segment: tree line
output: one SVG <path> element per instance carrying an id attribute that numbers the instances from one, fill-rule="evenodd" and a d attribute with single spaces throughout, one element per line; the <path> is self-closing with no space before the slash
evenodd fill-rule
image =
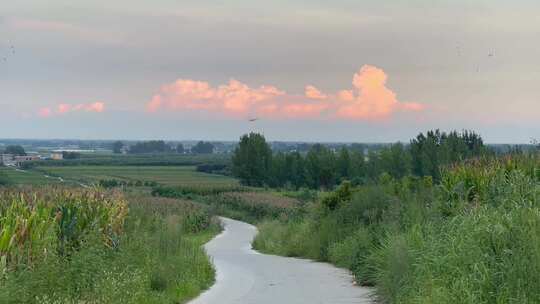
<path id="1" fill-rule="evenodd" d="M 114 153 L 119 154 L 125 151 L 130 154 L 139 154 L 162 153 L 176 153 L 183 154 L 189 152 L 196 154 L 212 154 L 215 148 L 213 144 L 209 142 L 200 141 L 189 150 L 185 149 L 182 143 L 178 143 L 175 148 L 171 146 L 162 140 L 154 140 L 150 141 L 139 142 L 126 148 L 122 141 L 117 141 L 112 144 L 112 149 Z"/>
<path id="2" fill-rule="evenodd" d="M 377 179 L 385 174 L 397 179 L 407 176 L 430 176 L 437 181 L 440 177 L 440 167 L 457 161 L 492 153 L 484 144 L 480 135 L 472 131 L 465 131 L 461 132 L 453 131 L 448 133 L 435 130 L 422 133 L 410 141 L 407 145 L 399 142 L 374 151 L 361 149 L 356 145 L 345 146 L 337 150 L 331 149 L 321 144 L 315 144 L 306 152 L 293 151 L 289 152 L 273 152 L 263 135 L 256 133 L 247 134 L 242 136 L 232 158 L 232 172 L 244 184 L 250 186 L 259 186 L 301 188 L 306 187 L 316 189 L 322 188 L 330 189 L 344 180 L 349 180 L 354 184 L 364 184 Z"/>

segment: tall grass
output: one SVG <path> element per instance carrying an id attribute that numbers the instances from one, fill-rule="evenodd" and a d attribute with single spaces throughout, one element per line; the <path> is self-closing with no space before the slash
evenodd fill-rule
<path id="1" fill-rule="evenodd" d="M 382 177 L 378 184 L 354 188 L 350 199 L 343 198 L 335 199 L 343 188 L 309 207 L 306 216 L 292 220 L 271 220 L 260 224 L 260 232 L 254 242 L 255 248 L 267 252 L 293 256 L 300 256 L 329 262 L 352 270 L 360 284 L 376 286 L 381 301 L 389 303 L 540 303 L 540 158 L 536 155 L 515 155 L 511 157 L 474 160 L 443 168 L 440 184 L 434 185 L 428 180 L 409 177 L 399 180 Z"/>
<path id="2" fill-rule="evenodd" d="M 210 214 L 202 207 L 191 202 L 185 201 L 138 196 L 125 197 L 119 193 L 67 188 L 17 189 L 2 190 L 0 197 L 0 229 L 2 237 L 0 284 L 0 303 L 181 303 L 194 296 L 212 284 L 215 272 L 200 246 L 219 230 L 219 225 L 210 219 Z"/>
<path id="3" fill-rule="evenodd" d="M 212 213 L 236 219 L 254 223 L 265 218 L 288 218 L 296 216 L 303 204 L 301 201 L 293 197 L 270 192 L 265 192 L 260 189 L 241 186 L 224 186 L 220 187 L 200 185 L 201 186 L 163 187 L 157 187 L 153 189 L 152 195 L 159 197 L 177 198 L 184 199 L 192 199 L 202 203 L 209 207 Z"/>

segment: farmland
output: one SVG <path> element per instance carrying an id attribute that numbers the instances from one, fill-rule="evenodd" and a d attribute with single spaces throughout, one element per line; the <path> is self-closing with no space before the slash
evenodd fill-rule
<path id="1" fill-rule="evenodd" d="M 48 178 L 44 176 L 41 172 L 37 172 L 29 170 L 17 170 L 13 168 L 3 167 L 0 166 L 0 179 L 4 181 L 9 184 L 39 185 L 44 184 L 56 184 L 60 182 L 57 178 Z"/>
<path id="2" fill-rule="evenodd" d="M 195 166 L 60 166 L 56 167 L 36 167 L 37 170 L 49 175 L 61 177 L 67 180 L 73 180 L 90 184 L 97 183 L 101 180 L 141 181 L 151 181 L 168 186 L 190 186 L 204 184 L 218 187 L 223 186 L 233 186 L 239 184 L 236 179 L 221 175 L 212 174 L 197 172 Z"/>

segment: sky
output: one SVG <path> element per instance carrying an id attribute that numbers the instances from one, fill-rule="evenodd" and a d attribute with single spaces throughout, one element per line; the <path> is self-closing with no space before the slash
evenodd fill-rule
<path id="1" fill-rule="evenodd" d="M 447 130 L 474 129 L 489 143 L 527 143 L 540 136 L 540 37 L 539 0 L 452 0 L 332 0 L 217 1 L 67 0 L 21 0 L 3 2 L 0 12 L 0 138 L 37 138 L 211 140 L 234 140 L 248 131 L 262 132 L 269 140 L 343 142 L 383 142 L 406 141 L 423 131 L 436 128 Z"/>

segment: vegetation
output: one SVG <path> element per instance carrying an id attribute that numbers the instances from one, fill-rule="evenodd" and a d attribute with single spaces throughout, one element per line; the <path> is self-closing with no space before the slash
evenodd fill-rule
<path id="1" fill-rule="evenodd" d="M 8 185 L 9 184 L 28 185 L 32 185 L 55 184 L 60 182 L 57 178 L 48 178 L 43 174 L 39 172 L 29 171 L 12 168 L 0 166 L 0 180 L 0 184 Z"/>
<path id="2" fill-rule="evenodd" d="M 54 167 L 73 166 L 195 166 L 203 164 L 226 164 L 230 161 L 230 156 L 217 154 L 207 155 L 181 155 L 176 153 L 166 154 L 162 153 L 160 154 L 130 154 L 126 155 L 108 154 L 81 154 L 81 159 L 69 160 L 44 160 L 27 162 L 23 163 L 25 168 L 31 168 L 41 166 Z"/>
<path id="3" fill-rule="evenodd" d="M 179 143 L 176 147 L 176 152 L 180 154 L 184 154 L 185 153 L 185 149 L 182 143 Z"/>
<path id="4" fill-rule="evenodd" d="M 62 151 L 62 158 L 65 159 L 79 159 L 81 156 L 81 154 L 77 152 Z"/>
<path id="5" fill-rule="evenodd" d="M 96 184 L 102 181 L 111 180 L 122 181 L 128 183 L 135 183 L 139 181 L 150 182 L 154 182 L 164 186 L 186 186 L 203 184 L 208 187 L 234 186 L 238 184 L 237 180 L 227 176 L 211 174 L 196 171 L 196 167 L 190 166 L 63 166 L 61 167 L 39 167 L 35 169 L 48 175 L 61 177 L 67 180 L 73 180 L 90 184 Z"/>
<path id="6" fill-rule="evenodd" d="M 302 203 L 297 199 L 268 192 L 256 191 L 252 188 L 238 186 L 234 187 L 203 187 L 158 187 L 153 189 L 152 195 L 171 198 L 192 199 L 209 206 L 213 214 L 217 214 L 239 220 L 255 223 L 263 219 L 272 218 L 285 218 L 294 217 Z"/>
<path id="7" fill-rule="evenodd" d="M 252 223 L 256 223 L 264 219 L 271 218 L 279 219 L 280 218 L 284 220 L 295 217 L 301 204 L 301 202 L 293 198 L 276 195 L 272 193 L 260 192 L 226 192 L 207 197 L 203 201 L 210 206 L 213 213 L 220 214 L 227 217 Z"/>
<path id="8" fill-rule="evenodd" d="M 214 151 L 214 146 L 213 144 L 209 142 L 199 141 L 196 145 L 191 148 L 191 153 L 196 154 L 212 154 Z"/>
<path id="9" fill-rule="evenodd" d="M 8 147 L 7 145 L 3 153 L 6 154 L 10 154 L 18 156 L 26 156 L 26 153 L 23 147 L 19 145 L 9 145 Z"/>
<path id="10" fill-rule="evenodd" d="M 181 303 L 194 296 L 213 283 L 214 271 L 200 246 L 212 236 L 219 228 L 205 209 L 190 202 L 167 199 L 146 198 L 140 196 L 124 198 L 120 193 L 50 187 L 45 189 L 22 189 L 2 190 L 0 200 L 0 303 Z"/>
<path id="11" fill-rule="evenodd" d="M 260 225 L 260 232 L 253 244 L 256 248 L 265 252 L 304 257 L 331 262 L 339 266 L 351 269 L 361 284 L 375 285 L 382 301 L 392 303 L 540 303 L 540 200 L 540 155 L 515 155 L 501 158 L 476 159 L 445 167 L 440 172 L 440 183 L 434 184 L 431 177 L 420 178 L 411 176 L 396 179 L 387 174 L 382 175 L 377 183 L 352 187 L 345 182 L 335 191 L 324 195 L 317 203 L 308 205 L 302 218 L 269 220 Z"/>
<path id="12" fill-rule="evenodd" d="M 108 179 L 110 180 L 99 180 L 98 185 L 101 187 L 106 188 L 127 187 L 156 187 L 158 186 L 157 182 L 153 181 L 131 180 L 130 181 L 113 179 Z"/>
<path id="13" fill-rule="evenodd" d="M 297 189 L 304 187 L 315 189 L 331 189 L 344 180 L 350 180 L 355 185 L 366 184 L 377 180 L 381 174 L 385 173 L 396 179 L 413 174 L 420 177 L 425 176 L 431 176 L 436 180 L 440 180 L 439 167 L 457 161 L 492 153 L 483 144 L 481 137 L 475 133 L 469 131 L 444 133 L 437 130 L 418 135 L 408 146 L 398 143 L 365 154 L 363 148 L 356 145 L 342 148 L 336 152 L 321 144 L 312 145 L 306 153 L 294 152 L 284 153 L 280 152 L 273 154 L 263 135 L 252 133 L 241 137 L 240 143 L 233 156 L 232 169 L 233 174 L 240 179 L 243 184 L 251 186 L 258 186 L 283 187 Z"/>
<path id="14" fill-rule="evenodd" d="M 375 286 L 381 303 L 539 303 L 540 297 L 540 154 L 532 150 L 509 149 L 509 154 L 497 155 L 485 146 L 480 135 L 468 131 L 447 133 L 436 130 L 419 135 L 408 144 L 379 145 L 375 150 L 359 144 L 337 148 L 318 144 L 301 146 L 297 151 L 273 152 L 262 135 L 254 133 L 243 136 L 232 158 L 220 155 L 180 155 L 180 147 L 161 152 L 164 142 L 156 141 L 140 143 L 137 151 L 154 150 L 147 154 L 115 155 L 80 155 L 80 159 L 31 163 L 28 171 L 0 168 L 0 184 L 28 183 L 35 184 L 60 182 L 58 178 L 92 184 L 115 191 L 72 188 L 15 188 L 0 190 L 0 303 L 181 303 L 213 284 L 214 272 L 200 246 L 220 229 L 211 216 L 215 214 L 258 224 L 260 233 L 254 241 L 255 248 L 264 252 L 326 261 L 351 270 L 360 284 Z M 197 153 L 209 153 L 209 143 L 199 142 Z M 121 192 L 129 187 L 146 187 Z"/>
<path id="15" fill-rule="evenodd" d="M 113 153 L 118 154 L 122 153 L 122 149 L 124 148 L 124 145 L 122 141 L 117 141 L 113 143 L 112 146 Z"/>
<path id="16" fill-rule="evenodd" d="M 272 156 L 272 152 L 269 146 L 266 142 L 264 136 L 254 133 L 250 133 L 249 135 L 245 135 L 240 138 L 239 145 L 235 151 L 232 162 L 233 164 L 233 172 L 235 176 L 241 179 L 242 183 L 251 186 L 262 186 L 268 179 Z"/>
<path id="17" fill-rule="evenodd" d="M 137 144 L 131 146 L 128 151 L 133 154 L 154 153 L 168 153 L 172 151 L 171 147 L 161 140 L 156 140 L 158 141 L 151 141 L 143 142 L 135 143 Z"/>
<path id="18" fill-rule="evenodd" d="M 9 182 L 8 178 L 4 172 L 5 171 L 0 169 L 0 186 L 5 185 L 7 185 Z"/>

